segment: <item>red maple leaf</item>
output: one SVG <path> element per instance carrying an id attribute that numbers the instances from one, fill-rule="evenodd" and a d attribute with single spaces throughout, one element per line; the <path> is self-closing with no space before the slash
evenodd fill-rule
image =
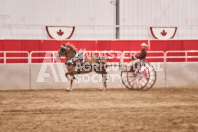
<path id="1" fill-rule="evenodd" d="M 56 33 L 60 36 L 61 36 L 65 33 L 64 32 L 63 33 L 61 29 Z"/>
<path id="2" fill-rule="evenodd" d="M 162 36 L 166 36 L 167 32 L 166 33 L 164 29 L 161 33 Z"/>

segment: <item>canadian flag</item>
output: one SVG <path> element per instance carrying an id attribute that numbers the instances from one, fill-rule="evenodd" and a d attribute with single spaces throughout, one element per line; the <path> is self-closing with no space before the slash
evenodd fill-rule
<path id="1" fill-rule="evenodd" d="M 177 27 L 150 27 L 150 29 L 152 36 L 156 39 L 158 39 L 165 40 L 174 38 L 175 35 L 177 30 Z"/>
<path id="2" fill-rule="evenodd" d="M 70 39 L 74 32 L 75 28 L 75 27 L 58 26 L 46 26 L 46 30 L 49 37 L 53 39 L 60 40 Z"/>

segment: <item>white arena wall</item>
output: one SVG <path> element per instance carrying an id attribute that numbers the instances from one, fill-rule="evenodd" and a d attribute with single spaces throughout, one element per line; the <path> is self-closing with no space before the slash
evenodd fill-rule
<path id="1" fill-rule="evenodd" d="M 0 78 L 0 90 L 22 90 L 27 89 L 25 90 L 34 89 L 66 89 L 70 84 L 68 80 L 64 76 L 66 69 L 64 64 L 40 64 L 1 64 L 0 67 L 1 71 Z M 153 88 L 160 87 L 198 87 L 198 83 L 197 78 L 198 78 L 198 74 L 197 70 L 198 64 L 197 62 L 187 62 L 189 63 L 181 62 L 176 63 L 168 62 L 166 64 L 166 69 L 164 63 L 151 63 L 156 67 L 157 73 L 157 79 L 155 84 Z M 77 79 L 74 81 L 73 88 L 98 88 L 102 87 L 102 83 L 96 80 L 100 80 L 96 73 L 88 73 L 90 74 L 76 75 Z M 108 72 L 110 76 L 107 83 L 108 87 L 106 88 L 125 88 L 125 86 L 121 83 L 120 78 L 120 72 L 119 68 L 114 67 L 114 69 L 112 69 Z M 94 78 L 95 83 L 87 79 L 90 78 Z M 112 74 L 113 74 L 115 77 L 113 82 Z M 84 82 L 79 81 L 84 78 Z"/>
<path id="2" fill-rule="evenodd" d="M 116 25 L 116 9 L 115 0 L 0 0 L 0 39 L 37 39 L 41 40 L 50 39 L 45 29 L 45 26 L 50 25 L 76 25 L 75 31 L 71 39 L 115 39 L 116 32 L 115 27 L 91 27 L 88 26 L 102 25 Z M 132 27 L 120 27 L 120 39 L 153 39 L 151 34 L 149 25 L 160 26 L 178 26 L 177 32 L 174 39 L 198 39 L 198 1 L 196 0 L 120 0 L 120 17 L 119 19 L 120 25 L 135 25 Z M 76 26 L 79 25 L 89 25 L 86 27 L 82 27 Z"/>

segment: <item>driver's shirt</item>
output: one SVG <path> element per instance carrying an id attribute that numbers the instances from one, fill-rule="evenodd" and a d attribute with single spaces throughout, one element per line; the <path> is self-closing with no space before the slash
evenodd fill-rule
<path id="1" fill-rule="evenodd" d="M 142 50 L 139 56 L 135 57 L 138 59 L 142 60 L 146 59 L 146 57 L 147 53 L 145 49 L 142 49 Z"/>

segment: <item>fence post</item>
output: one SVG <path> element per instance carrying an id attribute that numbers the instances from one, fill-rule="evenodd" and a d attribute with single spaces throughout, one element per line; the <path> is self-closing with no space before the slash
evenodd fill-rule
<path id="1" fill-rule="evenodd" d="M 55 52 L 53 50 L 53 63 L 55 63 L 55 59 L 54 61 L 55 56 Z"/>
<path id="2" fill-rule="evenodd" d="M 165 68 L 165 73 L 164 71 L 165 79 L 165 89 L 166 87 L 166 68 L 167 56 L 168 51 L 166 51 L 164 55 Z"/>
<path id="3" fill-rule="evenodd" d="M 6 51 L 4 51 L 4 64 L 6 64 Z"/>

